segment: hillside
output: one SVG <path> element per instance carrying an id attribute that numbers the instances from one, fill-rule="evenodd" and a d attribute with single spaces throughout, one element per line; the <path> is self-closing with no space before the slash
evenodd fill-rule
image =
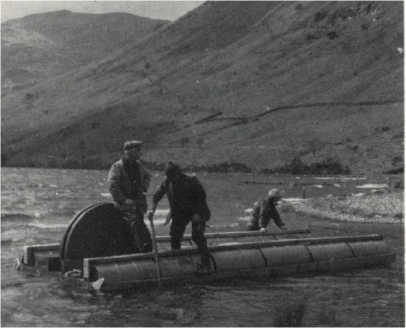
<path id="1" fill-rule="evenodd" d="M 144 160 L 161 164 L 172 158 L 183 166 L 192 165 L 199 166 L 230 162 L 242 163 L 255 170 L 272 169 L 286 165 L 296 157 L 309 164 L 335 158 L 354 173 L 385 172 L 403 165 L 403 133 L 404 129 L 403 104 L 403 2 L 230 2 L 207 2 L 176 21 L 156 31 L 147 38 L 128 44 L 121 50 L 97 62 L 26 90 L 14 92 L 2 98 L 2 149 L 3 165 L 64 165 L 67 161 L 79 167 L 106 167 L 119 156 L 123 142 L 131 138 L 139 138 L 145 141 Z"/>
<path id="2" fill-rule="evenodd" d="M 73 70 L 96 60 L 103 58 L 128 44 L 139 40 L 168 22 L 141 17 L 125 13 L 115 13 L 96 15 L 92 14 L 74 13 L 66 10 L 32 15 L 9 21 L 1 25 L 2 33 L 1 37 L 2 45 L 2 96 L 14 90 L 22 89 Z"/>

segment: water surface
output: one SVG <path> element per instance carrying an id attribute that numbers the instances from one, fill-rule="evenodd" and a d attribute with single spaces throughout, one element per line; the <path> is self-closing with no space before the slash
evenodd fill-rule
<path id="1" fill-rule="evenodd" d="M 1 297 L 2 301 L 1 316 L 2 326 L 170 326 L 272 326 L 280 323 L 280 317 L 301 305 L 306 306 L 302 326 L 404 326 L 404 288 L 403 269 L 398 265 L 387 268 L 375 268 L 349 273 L 311 277 L 269 279 L 243 279 L 197 284 L 170 286 L 161 291 L 157 288 L 113 294 L 92 293 L 71 282 L 63 280 L 58 274 L 31 273 L 15 271 L 15 258 L 21 258 L 24 245 L 59 243 L 70 220 L 81 209 L 95 203 L 110 201 L 106 184 L 107 172 L 101 171 L 2 168 L 2 201 L 1 262 L 2 284 Z M 197 174 L 207 190 L 209 203 L 213 214 L 208 232 L 245 230 L 249 210 L 256 199 L 265 195 L 270 188 L 275 187 L 285 190 L 285 198 L 301 199 L 304 187 L 307 197 L 321 197 L 329 194 L 338 195 L 360 192 L 356 185 L 382 184 L 387 182 L 339 178 L 319 179 L 228 174 Z M 168 228 L 161 225 L 168 209 L 167 201 L 163 200 L 158 207 L 156 226 L 157 235 L 168 235 Z M 159 184 L 162 176 L 156 173 L 153 178 L 151 191 Z M 304 221 L 295 228 L 305 228 L 309 223 Z"/>

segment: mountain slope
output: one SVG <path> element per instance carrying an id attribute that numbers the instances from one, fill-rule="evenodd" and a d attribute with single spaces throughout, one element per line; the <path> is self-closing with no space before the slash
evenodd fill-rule
<path id="1" fill-rule="evenodd" d="M 72 70 L 104 57 L 127 44 L 141 39 L 150 33 L 167 23 L 167 21 L 157 20 L 141 17 L 125 13 L 114 13 L 97 15 L 91 14 L 73 13 L 69 11 L 58 11 L 50 13 L 31 15 L 23 18 L 11 20 L 2 25 L 2 95 L 8 93 L 14 89 L 21 89 Z"/>
<path id="2" fill-rule="evenodd" d="M 24 92 L 16 92 L 3 98 L 2 151 L 10 165 L 28 162 L 46 165 L 49 155 L 73 160 L 80 165 L 106 166 L 119 155 L 123 141 L 130 138 L 140 138 L 146 142 L 145 160 L 160 163 L 173 158 L 185 165 L 205 165 L 227 161 L 243 163 L 255 169 L 273 168 L 285 165 L 297 156 L 307 163 L 318 162 L 335 156 L 355 173 L 389 170 L 403 161 L 403 2 L 255 2 L 207 2 L 175 22 L 157 31 L 146 39 L 130 44 L 110 57 Z"/>

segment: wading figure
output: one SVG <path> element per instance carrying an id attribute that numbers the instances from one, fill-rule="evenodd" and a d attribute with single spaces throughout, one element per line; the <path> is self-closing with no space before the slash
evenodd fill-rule
<path id="1" fill-rule="evenodd" d="M 280 229 L 284 230 L 286 229 L 284 225 L 276 208 L 277 203 L 282 197 L 282 193 L 277 189 L 271 189 L 268 194 L 266 198 L 258 201 L 254 204 L 254 208 L 251 214 L 250 222 L 248 225 L 248 230 L 256 230 L 267 231 L 267 227 L 271 219 L 273 219 L 275 223 Z"/>
<path id="2" fill-rule="evenodd" d="M 144 215 L 147 210 L 147 203 L 145 194 L 149 187 L 151 176 L 150 172 L 143 168 L 139 162 L 141 155 L 141 141 L 125 141 L 123 157 L 112 165 L 108 175 L 109 190 L 117 206 L 121 212 L 124 219 L 128 222 L 135 241 L 137 252 L 148 252 L 152 251 L 152 240 L 148 229 L 144 221 Z"/>
<path id="3" fill-rule="evenodd" d="M 196 244 L 201 256 L 201 264 L 198 269 L 197 274 L 207 274 L 211 272 L 211 263 L 206 240 L 204 236 L 206 222 L 210 219 L 211 213 L 206 200 L 206 192 L 196 176 L 189 176 L 181 172 L 180 166 L 168 161 L 165 171 L 166 178 L 162 182 L 153 195 L 152 200 L 152 207 L 148 216 L 151 221 L 158 203 L 166 193 L 170 207 L 170 215 L 167 217 L 172 220 L 170 225 L 171 249 L 175 250 L 181 248 L 181 241 L 188 223 L 192 221 L 192 239 Z"/>

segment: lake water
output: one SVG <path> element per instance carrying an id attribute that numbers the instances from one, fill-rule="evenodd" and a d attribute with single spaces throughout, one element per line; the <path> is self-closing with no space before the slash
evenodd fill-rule
<path id="1" fill-rule="evenodd" d="M 304 326 L 404 326 L 404 283 L 403 270 L 398 266 L 387 268 L 374 268 L 352 273 L 311 277 L 271 279 L 243 279 L 203 284 L 187 284 L 167 287 L 161 292 L 157 287 L 146 290 L 112 294 L 92 293 L 64 280 L 57 274 L 34 274 L 15 270 L 15 258 L 21 258 L 24 245 L 59 243 L 71 218 L 81 209 L 95 203 L 111 201 L 106 184 L 107 171 L 96 171 L 8 168 L 2 168 L 1 277 L 2 281 L 1 298 L 1 326 L 42 326 L 107 326 L 273 326 L 285 311 L 305 303 Z M 283 189 L 287 200 L 301 199 L 305 190 L 306 198 L 363 192 L 359 187 L 384 187 L 389 181 L 367 181 L 363 179 L 347 178 L 314 179 L 306 178 L 261 176 L 237 174 L 208 174 L 198 173 L 199 178 L 207 190 L 209 204 L 213 214 L 208 232 L 245 230 L 250 209 L 255 200 L 264 196 L 271 187 Z M 161 225 L 168 209 L 167 200 L 159 204 L 156 222 L 156 235 L 168 235 L 168 228 Z M 162 179 L 162 174 L 155 174 L 148 198 Z M 294 228 L 305 228 L 306 222 L 302 225 Z"/>

